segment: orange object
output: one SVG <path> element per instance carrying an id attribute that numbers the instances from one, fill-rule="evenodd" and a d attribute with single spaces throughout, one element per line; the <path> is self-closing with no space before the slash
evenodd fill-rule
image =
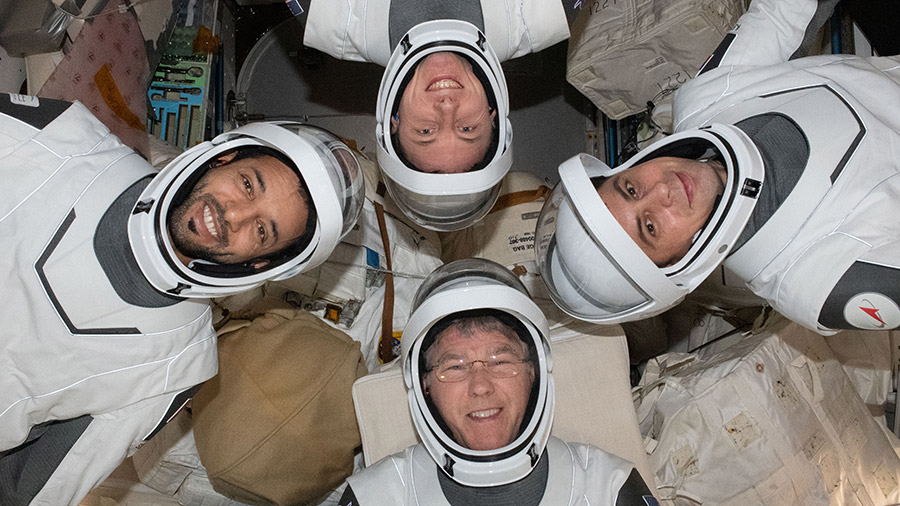
<path id="1" fill-rule="evenodd" d="M 101 96 L 106 104 L 115 115 L 126 122 L 132 128 L 140 130 L 144 130 L 144 125 L 140 118 L 133 112 L 129 108 L 116 83 L 108 64 L 103 64 L 99 70 L 94 74 L 94 81 L 97 86 Z"/>
<path id="2" fill-rule="evenodd" d="M 192 51 L 195 53 L 214 53 L 219 50 L 220 40 L 218 35 L 213 36 L 211 30 L 205 26 L 200 26 L 197 31 L 197 34 L 192 43 Z"/>

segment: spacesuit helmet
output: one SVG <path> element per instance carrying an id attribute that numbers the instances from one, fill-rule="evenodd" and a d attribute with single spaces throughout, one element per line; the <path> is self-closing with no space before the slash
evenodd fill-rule
<path id="1" fill-rule="evenodd" d="M 559 166 L 560 180 L 543 206 L 536 229 L 536 253 L 540 274 L 554 302 L 567 313 L 581 320 L 604 324 L 620 323 L 654 316 L 675 305 L 700 284 L 730 253 L 748 221 L 763 182 L 764 168 L 760 153 L 748 136 L 735 126 L 713 124 L 707 127 L 676 133 L 644 149 L 619 167 L 612 169 L 590 155 L 580 154 L 567 160 Z M 603 202 L 597 190 L 603 180 L 657 157 L 675 157 L 702 161 L 715 160 L 723 165 L 726 173 L 723 192 L 713 204 L 711 214 L 693 237 L 687 253 L 664 267 L 656 265 L 632 239 Z"/>
<path id="2" fill-rule="evenodd" d="M 525 477 L 536 465 L 546 446 L 554 414 L 554 389 L 547 320 L 516 276 L 502 266 L 490 260 L 470 258 L 448 263 L 432 272 L 421 285 L 414 298 L 410 317 L 401 340 L 401 358 L 409 405 L 417 432 L 427 451 L 446 475 L 464 486 L 487 487 L 510 483 Z M 490 316 L 513 330 L 528 350 L 526 358 L 534 372 L 534 378 L 522 421 L 512 442 L 493 450 L 474 450 L 462 445 L 453 438 L 450 428 L 425 390 L 425 375 L 436 373 L 427 369 L 426 358 L 428 350 L 438 336 L 457 320 L 474 316 Z"/>
<path id="3" fill-rule="evenodd" d="M 289 122 L 258 122 L 242 126 L 188 149 L 160 171 L 143 191 L 128 221 L 128 236 L 139 267 L 150 283 L 159 291 L 183 297 L 218 297 L 237 293 L 256 287 L 266 281 L 285 279 L 322 263 L 357 220 L 364 198 L 363 176 L 355 154 L 334 134 L 314 126 Z M 188 198 L 197 184 L 223 154 L 261 148 L 291 169 L 300 181 L 301 193 L 307 205 L 306 230 L 286 247 L 263 257 L 264 262 L 252 261 L 228 264 L 196 259 L 185 265 L 178 257 L 169 231 L 168 220 L 170 213 Z"/>
<path id="4" fill-rule="evenodd" d="M 509 102 L 507 85 L 499 60 L 482 32 L 470 23 L 458 20 L 441 19 L 420 23 L 408 31 L 394 50 L 384 72 L 378 94 L 376 114 L 376 154 L 388 192 L 404 214 L 423 227 L 439 231 L 449 231 L 463 229 L 476 222 L 487 214 L 498 198 L 502 177 L 509 171 L 512 160 L 512 130 L 508 118 Z M 399 135 L 392 135 L 392 123 L 405 121 L 398 114 L 402 98 L 420 63 L 430 56 L 442 52 L 450 52 L 471 64 L 472 72 L 483 87 L 493 116 L 490 146 L 482 158 L 463 173 L 428 173 L 410 162 L 400 142 Z"/>

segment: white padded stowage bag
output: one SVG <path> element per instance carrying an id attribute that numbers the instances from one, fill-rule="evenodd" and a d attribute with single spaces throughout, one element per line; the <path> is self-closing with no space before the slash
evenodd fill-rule
<path id="1" fill-rule="evenodd" d="M 900 460 L 891 445 L 891 436 L 875 421 L 823 337 L 778 315 L 758 334 L 750 336 L 721 352 L 700 359 L 684 354 L 657 357 L 647 370 L 664 371 L 658 379 L 645 378 L 636 391 L 640 403 L 637 410 L 645 436 L 653 437 L 655 444 L 650 459 L 664 505 L 764 506 L 843 505 L 870 506 L 900 503 Z"/>
<path id="2" fill-rule="evenodd" d="M 570 30 L 567 63 L 567 80 L 611 119 L 618 120 L 646 110 L 648 100 L 658 104 L 662 98 L 695 76 L 700 67 L 729 31 L 746 8 L 745 0 L 637 0 L 631 1 L 591 0 L 585 2 Z"/>

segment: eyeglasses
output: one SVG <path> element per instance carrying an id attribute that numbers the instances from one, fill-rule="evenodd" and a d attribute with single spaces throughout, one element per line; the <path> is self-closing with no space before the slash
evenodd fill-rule
<path id="1" fill-rule="evenodd" d="M 527 359 L 514 358 L 493 356 L 485 360 L 478 360 L 466 361 L 462 359 L 448 359 L 427 370 L 428 373 L 435 373 L 437 378 L 440 382 L 449 383 L 463 381 L 468 377 L 473 368 L 476 363 L 481 363 L 489 374 L 494 378 L 509 378 L 517 376 L 523 369 L 522 364 L 527 363 Z"/>

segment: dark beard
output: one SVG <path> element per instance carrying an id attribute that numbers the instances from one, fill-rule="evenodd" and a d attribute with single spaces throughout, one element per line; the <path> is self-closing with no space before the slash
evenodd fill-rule
<path id="1" fill-rule="evenodd" d="M 187 213 L 191 207 L 199 202 L 206 202 L 214 208 L 220 221 L 219 226 L 223 247 L 228 245 L 227 227 L 221 222 L 225 212 L 223 207 L 215 198 L 201 193 L 207 184 L 200 180 L 187 198 L 180 204 L 169 211 L 167 218 L 167 228 L 174 248 L 183 255 L 189 258 L 219 263 L 228 263 L 229 254 L 219 252 L 215 249 L 194 243 L 189 234 L 197 232 L 196 227 L 200 225 L 191 220 L 185 226 L 181 226 Z"/>

